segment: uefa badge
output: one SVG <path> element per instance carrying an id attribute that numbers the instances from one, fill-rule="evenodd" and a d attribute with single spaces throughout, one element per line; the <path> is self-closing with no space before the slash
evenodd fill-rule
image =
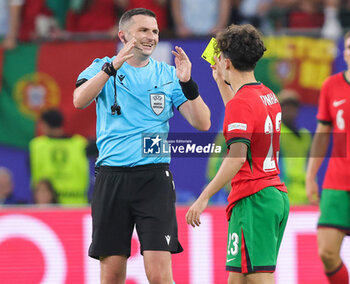
<path id="1" fill-rule="evenodd" d="M 159 94 L 150 94 L 150 101 L 151 107 L 153 111 L 156 115 L 160 115 L 163 111 L 165 106 L 165 95 L 163 94 L 157 93 Z"/>

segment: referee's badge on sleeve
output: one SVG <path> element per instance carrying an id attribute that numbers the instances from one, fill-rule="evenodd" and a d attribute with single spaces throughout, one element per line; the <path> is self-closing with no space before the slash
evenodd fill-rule
<path id="1" fill-rule="evenodd" d="M 151 107 L 153 111 L 156 115 L 160 115 L 163 111 L 165 106 L 165 95 L 160 93 L 156 93 L 158 94 L 150 94 L 150 101 Z"/>

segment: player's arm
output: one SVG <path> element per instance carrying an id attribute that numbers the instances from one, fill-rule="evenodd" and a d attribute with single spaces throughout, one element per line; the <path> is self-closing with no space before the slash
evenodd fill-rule
<path id="1" fill-rule="evenodd" d="M 227 184 L 237 173 L 241 168 L 246 161 L 247 151 L 247 145 L 241 142 L 237 142 L 230 145 L 230 149 L 228 154 L 223 161 L 217 173 L 212 181 L 206 187 L 198 198 L 193 204 L 188 211 L 186 215 L 186 219 L 187 223 L 194 227 L 200 225 L 200 215 L 206 208 L 210 198 L 217 192 Z"/>
<path id="2" fill-rule="evenodd" d="M 99 71 L 95 76 L 90 79 L 85 81 L 81 85 L 76 88 L 73 94 L 73 103 L 76 108 L 81 109 L 86 107 L 97 97 L 108 80 L 110 76 L 104 71 Z M 124 62 L 133 56 L 132 50 L 135 44 L 135 38 L 127 43 L 125 45 L 120 51 L 114 59 L 112 63 L 112 68 L 116 71 L 121 67 Z"/>
<path id="3" fill-rule="evenodd" d="M 23 3 L 24 2 L 13 1 L 9 1 L 9 29 L 7 34 L 3 40 L 2 44 L 2 48 L 10 50 L 15 48 L 17 44 L 17 41 L 20 24 L 21 18 L 21 11 Z"/>
<path id="4" fill-rule="evenodd" d="M 306 175 L 306 190 L 307 196 L 311 204 L 317 204 L 318 200 L 318 185 L 316 181 L 316 176 L 319 169 L 323 161 L 327 151 L 330 139 L 330 135 L 332 128 L 331 124 L 326 124 L 322 122 L 319 122 L 312 142 Z"/>
<path id="5" fill-rule="evenodd" d="M 209 130 L 211 125 L 210 116 L 210 111 L 208 107 L 204 102 L 200 96 L 198 92 L 198 87 L 196 83 L 191 79 L 191 67 L 192 65 L 188 57 L 182 48 L 175 46 L 176 51 L 172 51 L 173 55 L 175 56 L 176 74 L 179 80 L 184 94 L 188 100 L 179 107 L 180 112 L 191 125 L 195 128 L 199 130 L 205 131 Z"/>

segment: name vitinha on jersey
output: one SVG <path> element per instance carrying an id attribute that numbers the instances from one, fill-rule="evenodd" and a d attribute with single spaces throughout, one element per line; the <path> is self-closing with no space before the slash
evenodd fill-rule
<path id="1" fill-rule="evenodd" d="M 267 93 L 269 94 L 261 96 L 260 97 L 262 101 L 265 105 L 272 105 L 278 103 L 278 99 L 276 98 L 275 94 L 271 93 Z"/>

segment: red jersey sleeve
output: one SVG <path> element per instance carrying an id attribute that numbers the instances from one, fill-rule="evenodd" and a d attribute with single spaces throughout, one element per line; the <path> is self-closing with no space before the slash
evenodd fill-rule
<path id="1" fill-rule="evenodd" d="M 254 127 L 254 120 L 253 111 L 251 107 L 245 100 L 239 98 L 235 99 L 234 97 L 226 106 L 225 111 L 225 115 L 223 128 L 223 132 L 226 142 L 227 148 L 234 142 L 240 141 L 250 143 Z"/>
<path id="2" fill-rule="evenodd" d="M 329 93 L 329 79 L 327 79 L 324 83 L 321 89 L 319 100 L 319 104 L 318 108 L 317 119 L 320 121 L 327 122 L 331 123 L 332 121 L 331 115 L 329 107 L 330 106 Z"/>

